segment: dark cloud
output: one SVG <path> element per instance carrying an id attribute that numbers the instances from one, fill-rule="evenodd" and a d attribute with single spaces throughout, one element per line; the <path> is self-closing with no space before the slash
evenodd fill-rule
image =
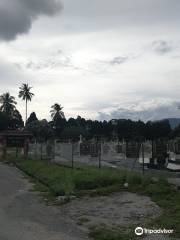
<path id="1" fill-rule="evenodd" d="M 171 43 L 164 40 L 160 40 L 156 41 L 153 41 L 152 46 L 153 49 L 156 53 L 161 54 L 165 54 L 171 52 L 174 48 L 172 44 Z"/>
<path id="2" fill-rule="evenodd" d="M 22 34 L 27 33 L 30 29 L 34 20 L 36 20 L 39 16 L 44 15 L 51 16 L 55 14 L 61 10 L 61 3 L 57 0 L 5 0 L 1 0 L 0 5 L 0 39 L 3 40 L 12 40 L 16 38 L 19 34 Z"/>

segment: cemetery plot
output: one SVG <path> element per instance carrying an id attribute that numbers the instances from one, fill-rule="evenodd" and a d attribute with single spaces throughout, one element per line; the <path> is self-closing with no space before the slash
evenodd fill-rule
<path id="1" fill-rule="evenodd" d="M 126 157 L 129 158 L 139 158 L 139 156 L 140 144 L 135 142 L 134 143 L 132 142 L 127 142 L 126 145 Z"/>
<path id="2" fill-rule="evenodd" d="M 124 144 L 115 142 L 116 143 L 111 142 L 113 143 L 107 143 L 101 144 L 101 155 L 102 161 L 113 163 L 120 162 L 120 161 L 124 161 L 126 159 L 125 152 L 125 146 Z"/>
<path id="3" fill-rule="evenodd" d="M 73 161 L 73 144 L 69 143 L 56 143 L 55 146 L 55 152 L 54 159 L 53 161 L 59 164 L 67 166 L 72 167 Z"/>
<path id="4" fill-rule="evenodd" d="M 115 147 L 117 153 L 123 153 L 123 145 L 117 144 Z"/>
<path id="5" fill-rule="evenodd" d="M 143 143 L 133 142 L 128 142 L 124 143 L 116 141 L 117 142 L 96 142 L 88 141 L 81 143 L 77 142 L 73 143 L 57 142 L 50 141 L 46 143 L 34 143 L 30 142 L 28 149 L 28 154 L 30 158 L 46 160 L 50 160 L 55 162 L 64 166 L 73 167 L 79 167 L 83 165 L 90 165 L 99 167 L 102 166 L 118 167 L 122 167 L 130 169 L 142 169 L 142 164 L 144 164 L 151 168 L 165 168 L 168 164 L 168 159 L 169 157 L 169 162 L 173 161 L 173 163 L 180 161 L 180 142 L 169 141 L 169 144 L 165 141 L 159 141 L 153 142 L 147 141 Z M 23 142 L 18 142 L 16 139 L 8 144 L 12 147 L 9 149 L 7 148 L 9 154 L 17 155 L 17 151 L 16 147 L 17 143 L 21 146 Z M 3 146 L 0 141 L 0 154 L 3 155 Z M 23 148 L 19 148 L 18 155 L 23 154 Z M 176 153 L 172 151 L 173 149 Z"/>
<path id="6" fill-rule="evenodd" d="M 153 142 L 153 153 L 154 157 L 162 156 L 163 155 L 167 155 L 167 143 L 163 141 L 155 141 L 157 142 Z"/>
<path id="7" fill-rule="evenodd" d="M 150 167 L 157 166 L 159 168 L 164 168 L 166 165 L 168 161 L 167 144 L 167 142 L 165 141 L 155 141 L 154 143 L 153 141 L 152 148 L 152 158 L 150 162 Z"/>
<path id="8" fill-rule="evenodd" d="M 139 161 L 142 165 L 144 161 L 144 164 L 149 164 L 150 162 L 151 157 L 152 159 L 152 146 L 151 142 L 144 142 L 146 143 L 142 143 L 140 147 L 139 160 Z"/>
<path id="9" fill-rule="evenodd" d="M 168 151 L 169 150 L 168 154 L 169 154 L 168 164 L 167 165 L 167 169 L 171 170 L 172 171 L 180 171 L 180 140 L 178 139 L 175 141 L 171 141 L 168 146 L 169 147 Z"/>
<path id="10" fill-rule="evenodd" d="M 90 144 L 88 143 L 81 143 L 80 146 L 80 155 L 90 155 Z"/>
<path id="11" fill-rule="evenodd" d="M 180 141 L 176 142 L 175 142 L 174 146 L 175 144 L 175 152 L 176 154 L 180 154 Z"/>
<path id="12" fill-rule="evenodd" d="M 98 157 L 101 151 L 101 144 L 95 144 L 97 143 L 93 144 L 90 144 L 90 153 L 91 157 Z"/>

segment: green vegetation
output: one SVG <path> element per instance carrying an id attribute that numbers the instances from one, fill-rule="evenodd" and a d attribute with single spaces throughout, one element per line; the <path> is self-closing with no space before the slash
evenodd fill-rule
<path id="1" fill-rule="evenodd" d="M 1 111 L 7 115 L 7 116 L 11 116 L 13 113 L 13 111 L 17 108 L 14 106 L 18 103 L 15 101 L 15 97 L 10 95 L 10 94 L 11 93 L 8 92 L 4 93 L 4 94 L 0 96 L 0 102 L 2 105 L 0 107 L 0 111 Z"/>
<path id="2" fill-rule="evenodd" d="M 60 118 L 63 119 L 61 118 L 65 118 L 64 113 L 62 110 L 63 108 L 60 104 L 56 103 L 55 104 L 51 106 L 51 111 L 50 111 L 52 119 L 54 120 L 52 121 L 55 121 Z"/>
<path id="3" fill-rule="evenodd" d="M 1 131 L 8 128 L 8 125 L 9 121 L 8 123 L 9 119 L 8 116 L 4 113 L 0 111 L 0 131 Z"/>
<path id="4" fill-rule="evenodd" d="M 49 196 L 54 197 L 61 195 L 71 196 L 72 195 L 80 196 L 87 194 L 92 196 L 105 195 L 118 191 L 125 190 L 124 185 L 126 181 L 129 183 L 128 191 L 134 192 L 148 196 L 161 207 L 163 211 L 161 216 L 154 220 L 144 223 L 144 227 L 175 229 L 175 236 L 180 237 L 180 192 L 174 187 L 169 184 L 168 183 L 165 178 L 160 178 L 156 180 L 149 176 L 144 176 L 138 173 L 134 173 L 123 170 L 105 168 L 99 169 L 92 167 L 85 167 L 78 169 L 72 169 L 59 166 L 47 162 L 32 160 L 14 159 L 13 162 L 21 169 L 37 181 L 36 188 L 37 189 L 43 192 L 48 191 Z M 118 230 L 102 228 L 96 228 L 91 231 L 91 236 L 96 240 L 117 240 L 136 239 L 131 237 L 134 230 L 134 226 L 131 226 L 128 233 L 126 230 Z M 44 184 L 47 187 L 43 187 Z"/>
<path id="5" fill-rule="evenodd" d="M 16 105 L 17 103 L 14 96 L 11 96 L 9 92 L 7 92 L 0 96 L 0 105 L 1 103 L 0 110 L 0 131 L 8 129 L 18 129 L 23 127 L 24 125 L 21 114 L 20 113 L 16 108 Z"/>
<path id="6" fill-rule="evenodd" d="M 22 85 L 19 89 L 19 94 L 18 96 L 24 100 L 25 100 L 26 104 L 26 114 L 25 123 L 26 125 L 27 117 L 27 102 L 32 100 L 32 97 L 35 95 L 31 92 L 29 91 L 33 88 L 31 87 L 29 87 L 28 84 L 22 84 Z"/>
<path id="7" fill-rule="evenodd" d="M 148 184 L 146 184 L 146 180 L 142 182 L 139 186 L 135 185 L 130 188 L 131 191 L 137 192 L 144 195 L 150 196 L 152 200 L 153 201 L 164 210 L 161 216 L 154 220 L 149 222 L 148 224 L 152 229 L 152 226 L 156 227 L 157 225 L 159 228 L 174 229 L 175 231 L 175 236 L 176 234 L 179 238 L 180 236 L 180 191 L 176 189 L 172 186 L 164 179 L 160 179 L 157 183 L 155 182 L 148 182 Z"/>
<path id="8" fill-rule="evenodd" d="M 118 137 L 119 140 L 127 140 L 142 141 L 143 139 L 156 140 L 160 138 L 166 138 L 180 136 L 180 126 L 173 130 L 170 125 L 168 120 L 165 120 L 153 122 L 149 121 L 150 122 L 145 123 L 141 121 L 135 121 L 123 119 L 116 119 L 116 128 L 113 121 L 101 121 L 86 119 L 80 116 L 76 118 L 72 118 L 66 119 L 63 111 L 63 107 L 58 103 L 54 103 L 51 107 L 50 111 L 52 119 L 50 121 L 43 119 L 44 123 L 46 121 L 47 131 L 52 132 L 54 137 L 65 140 L 79 140 L 79 136 L 80 134 L 87 139 L 92 139 L 93 137 L 102 136 L 109 140 L 114 139 L 114 136 Z M 43 141 L 38 139 L 37 138 L 37 125 L 43 122 L 37 119 L 35 111 L 29 115 L 29 119 L 27 115 L 28 113 L 27 109 L 29 100 L 30 102 L 35 94 L 31 92 L 32 87 L 30 87 L 27 83 L 23 83 L 19 88 L 19 92 L 18 97 L 25 101 L 26 107 L 26 111 L 25 122 L 23 122 L 21 114 L 16 107 L 17 104 L 14 97 L 8 91 L 0 96 L 0 124 L 0 130 L 17 130 L 21 129 L 25 126 L 25 130 L 29 130 L 33 134 L 37 141 Z M 48 134 L 45 138 L 52 139 L 52 134 Z"/>
<path id="9" fill-rule="evenodd" d="M 122 187 L 126 177 L 126 171 L 112 170 L 108 168 L 104 168 L 103 171 L 93 167 L 84 167 L 80 169 L 72 169 L 55 165 L 51 163 L 38 160 L 32 160 L 14 159 L 12 162 L 15 164 L 26 173 L 30 176 L 34 178 L 45 185 L 50 189 L 51 194 L 55 197 L 61 195 L 70 195 L 74 194 L 79 195 L 85 194 L 93 192 L 95 194 L 104 192 L 106 194 L 109 192 L 114 191 L 115 187 L 118 191 Z M 105 191 L 107 187 L 107 192 Z"/>

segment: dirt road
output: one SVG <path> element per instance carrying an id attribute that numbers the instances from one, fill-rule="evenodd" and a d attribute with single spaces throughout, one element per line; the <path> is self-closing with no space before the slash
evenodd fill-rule
<path id="1" fill-rule="evenodd" d="M 8 166 L 0 164 L 0 240 L 41 240 L 39 239 L 47 240 L 83 240 L 87 239 L 87 234 L 78 228 L 76 224 L 72 221 L 64 216 L 65 215 L 61 216 L 60 211 L 55 207 L 51 206 L 47 206 L 42 202 L 40 197 L 38 197 L 36 193 L 29 191 L 31 186 L 26 179 L 25 179 L 20 171 L 13 167 Z"/>

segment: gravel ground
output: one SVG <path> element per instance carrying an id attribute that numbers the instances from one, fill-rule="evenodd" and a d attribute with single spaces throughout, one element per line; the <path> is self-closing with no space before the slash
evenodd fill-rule
<path id="1" fill-rule="evenodd" d="M 168 181 L 169 183 L 174 185 L 178 188 L 180 188 L 180 178 L 168 178 Z"/>
<path id="2" fill-rule="evenodd" d="M 141 196 L 134 193 L 124 192 L 113 194 L 110 196 L 105 196 L 89 198 L 84 198 L 80 200 L 75 200 L 65 205 L 61 208 L 63 212 L 70 216 L 73 219 L 78 222 L 85 221 L 84 225 L 90 226 L 95 225 L 119 226 L 127 226 L 133 224 L 137 225 L 143 222 L 149 218 L 153 218 L 157 217 L 161 213 L 160 208 L 156 204 L 151 201 L 149 197 Z"/>

